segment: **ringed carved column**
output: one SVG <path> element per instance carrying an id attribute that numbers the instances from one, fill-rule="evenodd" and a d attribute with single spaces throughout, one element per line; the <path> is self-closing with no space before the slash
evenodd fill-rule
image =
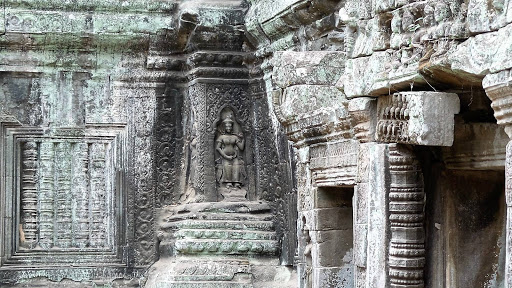
<path id="1" fill-rule="evenodd" d="M 399 144 L 390 144 L 389 151 L 390 178 L 389 201 L 389 215 L 391 234 L 391 239 L 389 249 L 389 274 L 391 287 L 424 287 L 425 248 L 424 213 L 425 196 L 423 188 L 423 182 L 421 170 L 419 164 L 411 150 L 406 146 Z"/>
<path id="2" fill-rule="evenodd" d="M 38 228 L 37 221 L 37 170 L 38 166 L 37 157 L 37 143 L 31 141 L 23 143 L 22 164 L 22 170 L 21 201 L 21 207 L 22 221 L 20 234 L 21 241 L 24 247 L 32 249 L 34 248 L 37 242 L 37 232 Z"/>
<path id="3" fill-rule="evenodd" d="M 451 93 L 418 91 L 410 92 L 401 92 L 378 98 L 377 109 L 378 119 L 377 123 L 376 136 L 377 141 L 389 143 L 389 173 L 390 177 L 389 192 L 389 224 L 391 235 L 388 260 L 389 268 L 388 272 L 390 287 L 395 288 L 417 288 L 424 287 L 425 245 L 424 215 L 425 195 L 423 188 L 423 178 L 419 163 L 409 146 L 403 145 L 452 146 L 454 138 L 454 119 L 453 115 L 459 113 L 460 105 L 458 95 Z"/>

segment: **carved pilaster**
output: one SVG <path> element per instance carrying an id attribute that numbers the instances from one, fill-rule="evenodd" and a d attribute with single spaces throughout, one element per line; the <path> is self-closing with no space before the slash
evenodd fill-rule
<path id="1" fill-rule="evenodd" d="M 106 196 L 104 192 L 106 189 L 104 173 L 105 167 L 105 149 L 104 144 L 98 143 L 94 143 L 91 147 L 90 160 L 91 164 L 90 173 L 90 211 L 91 223 L 90 245 L 95 248 L 104 246 L 107 232 L 103 224 L 105 215 L 107 211 L 105 211 L 105 198 Z"/>
<path id="2" fill-rule="evenodd" d="M 38 146 L 36 142 L 29 141 L 22 144 L 22 164 L 21 187 L 21 217 L 22 227 L 20 227 L 20 240 L 23 246 L 30 249 L 34 248 L 37 242 L 37 231 L 38 227 L 37 222 L 37 174 L 38 164 L 37 160 Z"/>
<path id="3" fill-rule="evenodd" d="M 89 190 L 87 189 L 89 161 L 89 145 L 86 143 L 75 143 L 72 150 L 74 162 L 72 168 L 73 172 L 72 185 L 72 190 L 73 200 L 76 205 L 75 217 L 73 223 L 73 247 L 78 247 L 83 248 L 88 246 L 89 242 Z"/>
<path id="4" fill-rule="evenodd" d="M 390 178 L 389 205 L 391 236 L 389 251 L 389 274 L 391 287 L 416 287 L 414 288 L 424 287 L 425 246 L 424 223 L 424 213 L 425 195 L 423 189 L 423 182 L 422 173 L 413 153 L 405 146 L 398 144 L 391 144 L 389 152 Z"/>
<path id="5" fill-rule="evenodd" d="M 56 235 L 55 246 L 62 248 L 67 248 L 71 247 L 72 237 L 71 232 L 72 212 L 70 208 L 71 206 L 71 195 L 69 192 L 71 189 L 71 162 L 70 153 L 71 145 L 65 142 L 61 142 L 56 145 L 55 158 L 55 170 L 56 174 L 55 178 L 56 198 Z"/>
<path id="6" fill-rule="evenodd" d="M 505 189 L 507 209 L 506 230 L 506 249 L 505 272 L 505 287 L 512 287 L 512 141 L 510 141 L 506 147 L 505 177 Z"/>
<path id="7" fill-rule="evenodd" d="M 54 164 L 55 155 L 54 142 L 43 142 L 40 146 L 40 160 L 39 183 L 40 187 L 39 200 L 39 223 L 40 227 L 39 244 L 42 249 L 49 249 L 53 247 L 54 243 L 53 237 L 55 228 L 54 224 L 55 208 L 54 193 L 55 185 L 54 181 L 55 169 L 55 162 Z"/>

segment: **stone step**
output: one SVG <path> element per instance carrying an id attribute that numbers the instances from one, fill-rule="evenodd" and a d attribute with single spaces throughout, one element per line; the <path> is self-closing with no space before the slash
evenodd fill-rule
<path id="1" fill-rule="evenodd" d="M 162 230 L 171 229 L 175 230 L 180 229 L 207 229 L 238 230 L 246 230 L 269 231 L 274 231 L 274 223 L 271 221 L 233 221 L 211 220 L 181 220 L 183 221 L 171 222 L 166 222 L 161 224 L 160 226 Z"/>
<path id="2" fill-rule="evenodd" d="M 241 240 L 276 240 L 276 235 L 274 232 L 266 231 L 242 230 L 206 229 L 182 229 L 175 232 L 174 235 L 176 239 L 218 239 Z"/>
<path id="3" fill-rule="evenodd" d="M 250 283 L 236 283 L 232 282 L 214 281 L 216 282 L 210 281 L 190 281 L 186 282 L 170 281 L 165 282 L 161 282 L 156 284 L 155 288 L 251 288 L 254 286 Z"/>
<path id="4" fill-rule="evenodd" d="M 250 283 L 253 277 L 251 272 L 251 268 L 248 260 L 243 258 L 233 258 L 233 255 L 228 258 L 218 258 L 205 255 L 193 255 L 189 257 L 185 256 L 163 259 L 154 266 L 161 270 L 158 276 L 160 280 L 166 281 L 185 282 L 195 281 L 222 282 Z"/>
<path id="5" fill-rule="evenodd" d="M 189 213 L 177 214 L 168 216 L 163 220 L 166 222 L 180 221 L 192 219 L 209 220 L 217 220 L 240 221 L 271 221 L 275 218 L 272 214 L 268 213 L 257 214 L 241 213 L 229 213 L 207 212 L 198 212 L 196 213 Z"/>
<path id="6" fill-rule="evenodd" d="M 198 254 L 221 255 L 276 255 L 278 252 L 278 241 L 272 240 L 230 240 L 224 239 L 220 240 L 206 239 L 182 239 L 176 241 L 174 245 L 177 252 L 181 254 Z"/>
<path id="7" fill-rule="evenodd" d="M 205 212 L 228 213 L 247 213 L 254 214 L 267 213 L 271 213 L 271 208 L 269 204 L 265 202 L 259 201 L 249 201 L 245 202 L 210 202 L 194 203 L 184 204 L 176 206 L 168 206 L 164 208 L 164 214 L 177 214 L 192 213 Z"/>

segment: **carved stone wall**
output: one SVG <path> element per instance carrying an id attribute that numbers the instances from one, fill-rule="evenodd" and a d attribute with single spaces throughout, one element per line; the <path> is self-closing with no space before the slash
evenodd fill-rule
<path id="1" fill-rule="evenodd" d="M 73 285 L 80 281 L 87 285 L 144 285 L 142 274 L 155 262 L 150 279 L 171 265 L 168 286 L 210 277 L 207 285 L 330 287 L 459 287 L 512 285 L 511 214 L 500 205 L 484 206 L 485 198 L 500 204 L 502 181 L 510 182 L 506 134 L 512 135 L 510 109 L 512 3 L 508 0 L 373 1 L 307 0 L 142 1 L 5 1 L 0 8 L 0 85 L 0 284 Z M 265 268 L 245 262 L 245 251 L 259 252 L 259 245 L 238 245 L 233 263 L 206 261 L 208 247 L 195 245 L 215 238 L 212 254 L 222 254 L 219 247 L 240 237 L 264 237 L 270 252 L 264 253 Z M 198 210 L 206 217 L 230 220 L 229 232 L 217 236 L 195 230 L 216 230 L 214 226 L 186 227 Z M 434 250 L 467 251 L 479 248 L 475 262 L 487 264 L 462 268 L 446 255 Z M 235 234 L 239 224 L 263 218 L 269 226 L 253 234 Z M 470 243 L 462 243 L 459 229 L 453 243 L 443 225 L 468 228 Z M 264 277 L 268 267 L 276 268 L 286 281 L 270 281 Z M 480 203 L 475 211 L 486 221 L 465 220 L 472 203 Z M 179 259 L 175 243 L 185 243 L 182 253 L 200 249 Z M 482 177 L 463 182 L 476 171 L 482 171 Z M 296 269 L 298 285 L 290 285 Z M 469 199 L 456 198 L 461 189 Z M 496 189 L 485 188 L 486 178 Z M 482 187 L 481 197 L 471 189 Z M 486 256 L 487 249 L 500 257 Z M 465 256 L 457 254 L 454 259 L 462 261 Z M 435 165 L 442 175 L 432 172 Z"/>
<path id="2" fill-rule="evenodd" d="M 448 260 L 442 260 L 443 255 L 429 253 L 438 245 L 424 240 L 424 225 L 436 220 L 423 217 L 424 198 L 440 204 L 423 192 L 420 167 L 439 162 L 450 171 L 488 170 L 503 171 L 505 161 L 503 131 L 509 129 L 509 82 L 510 56 L 503 51 L 509 49 L 510 1 L 358 1 L 288 1 L 277 3 L 265 0 L 253 0 L 246 17 L 248 38 L 266 81 L 267 97 L 272 98 L 271 107 L 296 148 L 299 226 L 297 263 L 300 287 L 322 287 L 313 272 L 319 260 L 311 251 L 315 245 L 310 230 L 328 220 L 303 216 L 314 210 L 318 190 L 328 186 L 354 186 L 354 283 L 354 287 L 459 287 L 453 282 L 436 283 L 432 263 L 446 267 Z M 492 262 L 497 281 L 488 282 L 489 287 L 499 287 L 504 264 L 495 257 L 480 260 Z M 411 146 L 412 152 L 400 158 L 395 152 L 396 142 Z M 481 247 L 504 247 L 497 238 L 489 239 Z M 447 183 L 425 183 L 427 189 L 447 189 Z M 446 229 L 428 230 L 433 240 L 440 233 L 447 238 Z M 341 145 L 354 142 L 354 153 L 344 153 Z M 494 219 L 489 227 L 501 223 L 492 210 L 485 216 Z M 493 102 L 492 109 L 488 100 L 482 99 L 484 87 Z M 469 271 L 461 269 L 453 273 L 460 277 Z M 481 273 L 485 269 L 474 266 L 475 273 Z M 481 282 L 468 276 L 474 285 Z M 431 146 L 444 146 L 441 150 Z M 390 143 L 386 145 L 371 142 Z"/>

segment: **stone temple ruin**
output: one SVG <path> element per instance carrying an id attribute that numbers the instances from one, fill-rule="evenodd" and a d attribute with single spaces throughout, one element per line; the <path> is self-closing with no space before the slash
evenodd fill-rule
<path id="1" fill-rule="evenodd" d="M 195 287 L 314 288 L 341 287 L 371 288 L 512 287 L 512 145 L 507 145 L 512 135 L 512 0 L 38 0 L 3 0 L 0 6 L 0 287 Z"/>

